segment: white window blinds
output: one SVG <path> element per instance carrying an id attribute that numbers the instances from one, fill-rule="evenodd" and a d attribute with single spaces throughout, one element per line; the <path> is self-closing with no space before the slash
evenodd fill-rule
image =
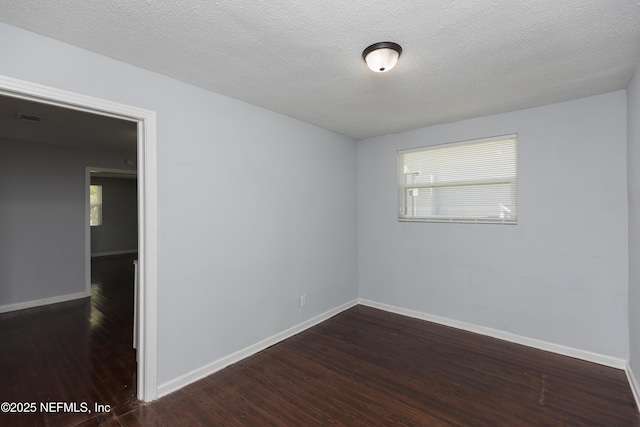
<path id="1" fill-rule="evenodd" d="M 458 143 L 440 145 L 398 152 L 398 181 L 399 203 L 398 220 L 403 221 L 485 223 L 517 224 L 517 135 L 504 136 Z"/>

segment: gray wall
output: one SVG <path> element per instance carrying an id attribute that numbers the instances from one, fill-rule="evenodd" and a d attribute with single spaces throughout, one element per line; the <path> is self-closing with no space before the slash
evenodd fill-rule
<path id="1" fill-rule="evenodd" d="M 628 177 L 629 211 L 629 305 L 630 362 L 636 376 L 640 374 L 640 72 L 637 70 L 627 89 L 627 98 L 628 112 L 627 121 L 628 143 Z M 636 379 L 640 385 L 640 378 Z"/>
<path id="2" fill-rule="evenodd" d="M 136 179 L 109 178 L 91 177 L 91 185 L 102 185 L 102 204 L 103 216 L 101 225 L 91 227 L 91 254 L 96 255 L 127 251 L 137 250 L 138 236 L 137 183 Z"/>
<path id="3" fill-rule="evenodd" d="M 52 145 L 10 141 L 0 141 L 0 307 L 4 306 L 83 292 L 86 288 L 85 273 L 85 166 L 115 167 L 122 168 L 125 155 Z"/>
<path id="4" fill-rule="evenodd" d="M 158 122 L 158 384 L 164 383 L 300 323 L 357 297 L 356 180 L 356 146 L 353 140 L 279 114 L 238 101 L 56 41 L 0 23 L 0 39 L 11 42 L 0 43 L 0 74 L 156 111 Z M 299 308 L 299 294 L 308 295 L 308 305 Z"/>
<path id="5" fill-rule="evenodd" d="M 358 141 L 359 296 L 363 298 L 601 354 L 626 359 L 628 355 L 627 283 L 628 269 L 626 170 L 626 101 L 625 90 L 595 97 Z M 514 226 L 458 224 L 402 223 L 397 221 L 396 150 L 512 133 L 519 134 L 518 172 L 519 176 L 519 224 Z"/>

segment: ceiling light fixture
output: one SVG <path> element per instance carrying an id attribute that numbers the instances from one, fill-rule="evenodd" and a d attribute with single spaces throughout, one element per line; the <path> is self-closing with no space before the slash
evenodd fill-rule
<path id="1" fill-rule="evenodd" d="M 385 72 L 391 70 L 396 64 L 398 59 L 402 52 L 401 46 L 392 42 L 379 42 L 368 47 L 363 51 L 362 56 L 370 69 L 375 72 Z"/>

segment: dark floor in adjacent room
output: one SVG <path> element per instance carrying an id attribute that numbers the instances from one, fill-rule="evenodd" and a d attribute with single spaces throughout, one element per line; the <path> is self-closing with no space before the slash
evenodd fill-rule
<path id="1" fill-rule="evenodd" d="M 135 399 L 131 333 L 124 330 L 120 312 L 132 313 L 132 293 L 117 291 L 106 308 L 95 311 L 84 302 L 68 303 L 23 313 L 0 315 L 2 382 L 1 401 L 37 401 L 56 400 L 113 403 L 114 411 L 97 417 L 54 414 L 25 417 L 0 413 L 0 425 L 167 426 L 390 426 L 640 426 L 640 420 L 625 373 L 618 370 L 358 305 L 308 330 L 154 402 L 140 405 Z M 116 285 L 98 289 L 120 289 Z M 108 292 L 99 294 L 109 300 Z"/>
<path id="2" fill-rule="evenodd" d="M 32 414 L 0 413 L 0 426 L 63 426 L 77 424 L 89 420 L 89 425 L 115 419 L 116 415 L 137 406 L 135 373 L 136 361 L 133 345 L 133 282 L 134 276 L 133 255 L 92 258 L 92 297 L 73 301 L 0 314 L 0 402 L 36 403 L 38 410 Z M 87 403 L 92 406 L 96 403 L 108 404 L 113 409 L 107 414 L 90 414 L 69 412 L 43 413 L 38 406 L 43 402 Z"/>

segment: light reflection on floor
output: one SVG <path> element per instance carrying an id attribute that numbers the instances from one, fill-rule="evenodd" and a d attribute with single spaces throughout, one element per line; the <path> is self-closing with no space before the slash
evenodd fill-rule
<path id="1" fill-rule="evenodd" d="M 104 320 L 104 314 L 97 308 L 96 300 L 104 296 L 103 287 L 103 283 L 96 282 L 91 284 L 91 296 L 92 294 L 91 303 L 91 310 L 89 318 L 89 322 L 92 328 L 95 328 L 101 326 Z"/>

